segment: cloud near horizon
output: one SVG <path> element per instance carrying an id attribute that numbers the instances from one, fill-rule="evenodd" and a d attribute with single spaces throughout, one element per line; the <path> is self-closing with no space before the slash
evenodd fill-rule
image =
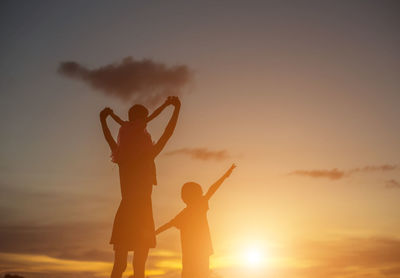
<path id="1" fill-rule="evenodd" d="M 329 170 L 324 169 L 318 170 L 296 170 L 289 173 L 289 175 L 307 176 L 313 178 L 325 178 L 333 180 L 336 180 L 351 176 L 351 175 L 359 173 L 363 173 L 382 172 L 392 171 L 398 169 L 398 165 L 383 164 L 385 165 L 371 166 L 367 166 L 360 168 L 354 168 L 346 171 L 344 170 L 340 170 L 336 168 Z"/>
<path id="2" fill-rule="evenodd" d="M 295 241 L 280 246 L 280 254 L 271 257 L 265 275 L 272 274 L 276 277 L 299 278 L 330 278 L 399 277 L 400 271 L 400 239 L 396 237 L 340 237 L 336 239 L 304 240 Z M 48 254 L 46 243 L 42 243 L 44 247 L 43 252 L 37 252 L 33 254 L 29 251 L 32 241 L 26 241 L 26 252 L 8 252 L 0 251 L 0 265 L 7 265 L 7 269 L 0 269 L 0 273 L 10 272 L 35 277 L 47 278 L 54 277 L 64 278 L 81 277 L 108 277 L 112 266 L 112 260 L 104 260 L 79 256 L 75 259 L 55 257 Z M 163 277 L 176 278 L 180 277 L 180 258 L 179 253 L 156 249 L 151 251 L 147 268 L 147 276 L 152 277 Z M 221 273 L 223 277 L 241 277 L 233 274 L 240 271 L 241 263 L 236 261 L 230 262 L 231 253 L 215 254 L 211 259 L 213 268 L 217 274 Z M 75 244 L 70 244 L 68 248 L 73 249 Z"/>
<path id="3" fill-rule="evenodd" d="M 397 189 L 395 188 L 400 189 L 400 182 L 394 179 L 389 179 L 391 180 L 387 180 L 385 183 L 385 186 L 386 188 Z"/>
<path id="4" fill-rule="evenodd" d="M 77 223 L 72 223 L 45 225 L 0 225 L 0 278 L 5 272 L 25 274 L 29 277 L 108 277 L 111 270 L 114 255 L 111 246 L 107 243 L 110 233 L 109 223 Z M 178 273 L 180 259 L 179 253 L 174 250 L 154 249 L 147 262 L 147 274 L 152 277 L 172 272 Z M 164 265 L 159 266 L 160 262 Z"/>
<path id="5" fill-rule="evenodd" d="M 206 148 L 183 148 L 175 150 L 165 153 L 165 155 L 186 155 L 194 159 L 202 160 L 206 161 L 211 160 L 215 160 L 219 161 L 229 159 L 231 156 L 228 152 L 227 150 L 210 150 Z"/>
<path id="6" fill-rule="evenodd" d="M 400 271 L 400 239 L 393 237 L 354 237 L 350 238 L 342 238 L 334 240 L 316 241 L 303 241 L 293 245 L 293 254 L 296 259 L 314 263 L 308 267 L 297 269 L 293 269 L 293 277 L 302 277 L 306 278 L 315 277 L 355 277 L 353 278 L 374 277 L 399 277 Z"/>
<path id="7" fill-rule="evenodd" d="M 149 105 L 153 105 L 157 103 L 162 99 L 170 95 L 181 95 L 185 86 L 191 82 L 192 78 L 192 71 L 185 65 L 178 65 L 170 67 L 162 63 L 154 61 L 150 59 L 136 60 L 131 57 L 125 57 L 121 62 L 105 65 L 94 69 L 90 69 L 79 63 L 74 61 L 65 61 L 60 63 L 58 69 L 58 73 L 67 77 L 83 81 L 96 90 L 104 92 L 105 94 L 118 97 L 124 100 L 128 100 L 132 99 L 136 102 Z"/>

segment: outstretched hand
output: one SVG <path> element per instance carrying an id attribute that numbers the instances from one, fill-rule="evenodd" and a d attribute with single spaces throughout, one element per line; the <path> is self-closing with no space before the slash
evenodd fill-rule
<path id="1" fill-rule="evenodd" d="M 234 168 L 235 170 L 236 166 L 237 165 L 233 164 L 232 165 L 225 174 L 214 183 L 209 189 L 205 195 L 205 197 L 208 201 L 209 200 L 222 184 L 225 180 L 227 178 L 230 176 Z"/>
<path id="2" fill-rule="evenodd" d="M 236 167 L 235 163 L 234 165 L 233 163 L 232 165 L 225 174 L 224 177 L 226 178 L 230 176 L 233 171 Z"/>

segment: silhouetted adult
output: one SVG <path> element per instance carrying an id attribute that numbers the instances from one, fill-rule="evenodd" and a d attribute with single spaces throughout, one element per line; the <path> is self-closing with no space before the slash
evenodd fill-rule
<path id="1" fill-rule="evenodd" d="M 151 116 L 148 118 L 148 111 L 143 105 L 134 105 L 129 111 L 129 122 L 122 122 L 120 133 L 129 134 L 124 138 L 118 138 L 122 140 L 118 144 L 112 136 L 107 124 L 106 120 L 108 116 L 112 116 L 116 118 L 111 109 L 107 108 L 103 109 L 100 114 L 100 118 L 103 131 L 105 138 L 108 143 L 113 154 L 113 160 L 116 155 L 119 158 L 114 162 L 118 163 L 122 199 L 114 220 L 113 230 L 110 243 L 114 245 L 115 258 L 111 278 L 120 278 L 125 270 L 127 265 L 127 259 L 128 251 L 134 251 L 133 265 L 135 278 L 144 278 L 145 266 L 148 255 L 149 248 L 154 248 L 156 244 L 151 195 L 153 186 L 157 184 L 154 159 L 162 150 L 173 133 L 176 125 L 180 109 L 180 101 L 178 97 L 169 97 L 165 103 L 158 109 L 158 112 L 169 105 L 174 105 L 174 111 L 164 132 L 157 142 L 148 144 L 149 136 L 146 130 L 146 124 Z"/>

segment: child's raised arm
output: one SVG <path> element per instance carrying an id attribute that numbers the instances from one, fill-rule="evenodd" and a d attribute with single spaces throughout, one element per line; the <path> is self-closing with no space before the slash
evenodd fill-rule
<path id="1" fill-rule="evenodd" d="M 226 178 L 230 176 L 234 168 L 236 168 L 236 166 L 237 165 L 233 164 L 232 165 L 226 173 L 210 187 L 208 191 L 205 195 L 205 197 L 208 201 L 212 196 L 218 189 L 222 184 Z"/>
<path id="2" fill-rule="evenodd" d="M 174 106 L 174 110 L 172 115 L 163 133 L 157 142 L 154 146 L 153 150 L 154 152 L 154 157 L 158 156 L 172 135 L 175 129 L 179 115 L 180 107 L 181 107 L 181 103 L 178 97 L 168 97 L 166 103 L 170 104 Z"/>
<path id="3" fill-rule="evenodd" d="M 126 122 L 124 121 L 111 110 L 110 116 L 119 124 L 122 125 Z"/>
<path id="4" fill-rule="evenodd" d="M 107 124 L 106 118 L 112 113 L 112 110 L 110 108 L 106 107 L 100 113 L 100 119 L 102 128 L 104 135 L 105 138 L 112 152 L 113 152 L 116 150 L 117 146 L 117 144 L 112 136 Z"/>
<path id="5" fill-rule="evenodd" d="M 168 97 L 166 101 L 159 107 L 154 111 L 153 112 L 152 114 L 147 117 L 146 122 L 149 122 L 159 115 L 167 106 L 171 104 L 171 97 Z"/>
<path id="6" fill-rule="evenodd" d="M 160 234 L 160 233 L 165 231 L 173 227 L 174 226 L 172 221 L 171 221 L 167 223 L 158 228 L 155 232 L 156 235 Z"/>

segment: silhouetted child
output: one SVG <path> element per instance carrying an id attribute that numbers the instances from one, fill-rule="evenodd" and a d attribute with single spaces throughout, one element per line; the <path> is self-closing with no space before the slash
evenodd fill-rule
<path id="1" fill-rule="evenodd" d="M 227 172 L 216 182 L 209 188 L 208 192 L 204 195 L 201 187 L 199 184 L 192 182 L 185 183 L 181 190 L 181 198 L 187 206 L 172 220 L 156 230 L 156 235 L 172 227 L 175 227 L 180 230 L 182 254 L 182 278 L 204 278 L 209 277 L 209 257 L 213 252 L 207 217 L 208 205 L 208 201 L 221 185 L 226 178 L 229 177 L 235 167 L 234 163 Z"/>
<path id="2" fill-rule="evenodd" d="M 110 116 L 121 126 L 119 130 L 117 141 L 117 148 L 113 151 L 111 156 L 113 162 L 118 163 L 122 159 L 128 158 L 134 155 L 138 155 L 138 153 L 151 149 L 153 145 L 150 134 L 146 131 L 147 123 L 149 122 L 159 115 L 172 101 L 172 97 L 168 97 L 166 101 L 149 116 L 148 115 L 148 111 L 143 105 L 135 105 L 128 111 L 129 121 L 124 121 L 109 108 Z M 140 114 L 142 115 L 135 115 Z"/>

